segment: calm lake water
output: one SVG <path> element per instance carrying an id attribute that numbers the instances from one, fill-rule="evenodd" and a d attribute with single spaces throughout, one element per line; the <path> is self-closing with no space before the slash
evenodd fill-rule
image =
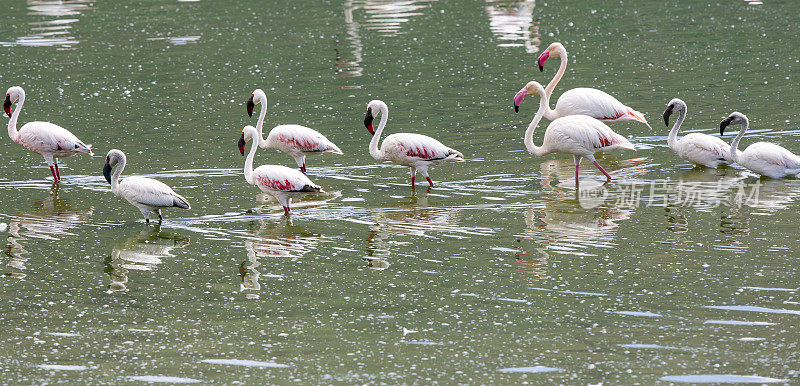
<path id="1" fill-rule="evenodd" d="M 738 167 L 704 171 L 677 158 L 668 147 L 661 113 L 669 100 L 680 96 L 690 108 L 683 132 L 717 133 L 719 121 L 735 109 L 749 115 L 752 129 L 742 145 L 768 139 L 800 153 L 797 21 L 800 4 L 786 1 L 656 2 L 646 5 L 568 1 L 299 1 L 268 3 L 232 1 L 101 1 L 11 0 L 4 4 L 0 32 L 0 87 L 23 86 L 28 96 L 19 123 L 42 120 L 59 124 L 96 147 L 96 157 L 76 156 L 63 160 L 61 188 L 54 188 L 45 161 L 5 137 L 0 148 L 0 215 L 5 243 L 0 260 L 0 374 L 8 383 L 234 382 L 375 383 L 509 383 L 800 382 L 800 306 L 797 240 L 800 235 L 800 179 L 760 180 Z M 604 187 L 599 172 L 584 162 L 581 194 L 574 193 L 571 156 L 533 157 L 524 150 L 522 133 L 538 107 L 534 97 L 514 115 L 511 97 L 530 79 L 545 83 L 557 72 L 558 59 L 539 72 L 535 57 L 553 41 L 563 42 L 570 54 L 570 66 L 555 95 L 574 87 L 599 87 L 646 115 L 654 130 L 639 123 L 613 125 L 640 149 L 601 156 L 600 161 L 616 179 Z M 294 122 L 317 129 L 340 146 L 346 155 L 309 158 L 309 176 L 330 194 L 301 200 L 288 219 L 274 200 L 267 201 L 244 180 L 236 142 L 244 125 L 255 124 L 243 105 L 255 87 L 264 89 L 270 101 L 265 127 Z M 410 190 L 407 169 L 374 161 L 366 151 L 370 136 L 361 123 L 368 100 L 384 99 L 391 109 L 386 133 L 405 131 L 428 134 L 463 152 L 468 161 L 431 169 L 436 188 Z M 167 210 L 162 226 L 145 226 L 138 211 L 111 192 L 101 173 L 106 151 L 119 147 L 129 155 L 125 174 L 155 176 L 192 202 L 191 211 Z M 255 163 L 295 166 L 291 157 L 261 149 Z M 542 124 L 533 138 L 541 143 Z"/>

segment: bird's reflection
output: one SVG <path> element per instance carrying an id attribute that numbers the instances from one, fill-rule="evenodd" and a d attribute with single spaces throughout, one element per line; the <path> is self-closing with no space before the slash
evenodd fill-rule
<path id="1" fill-rule="evenodd" d="M 248 298 L 258 298 L 257 291 L 261 290 L 260 278 L 262 274 L 258 268 L 262 265 L 260 260 L 268 258 L 284 258 L 293 260 L 302 258 L 315 249 L 322 239 L 322 235 L 309 231 L 305 227 L 293 225 L 290 218 L 281 223 L 276 224 L 267 222 L 263 219 L 259 219 L 252 224 L 258 224 L 259 228 L 246 238 L 244 244 L 247 251 L 248 259 L 239 263 L 239 275 L 241 280 L 240 291 Z"/>
<path id="2" fill-rule="evenodd" d="M 70 48 L 79 42 L 71 33 L 72 25 L 78 21 L 77 17 L 92 7 L 92 0 L 28 0 L 28 15 L 37 16 L 37 20 L 29 23 L 31 32 L 29 35 L 18 37 L 14 42 L 0 42 L 0 46 L 57 46 L 63 48 Z"/>
<path id="3" fill-rule="evenodd" d="M 173 250 L 185 247 L 189 244 L 190 238 L 183 235 L 170 233 L 162 230 L 160 226 L 152 227 L 146 226 L 116 243 L 110 256 L 106 258 L 104 272 L 109 275 L 111 281 L 108 287 L 109 292 L 124 291 L 128 290 L 129 272 L 134 271 L 152 271 L 166 258 L 174 257 Z"/>
<path id="4" fill-rule="evenodd" d="M 533 12 L 535 5 L 535 0 L 485 0 L 485 8 L 489 18 L 490 28 L 498 41 L 498 47 L 524 47 L 527 53 L 538 53 L 540 44 L 539 22 L 533 20 Z"/>
<path id="5" fill-rule="evenodd" d="M 70 230 L 77 227 L 86 222 L 92 217 L 93 207 L 85 208 L 75 208 L 68 199 L 58 197 L 58 186 L 55 185 L 47 198 L 37 202 L 29 209 L 19 211 L 11 217 L 8 226 L 8 233 L 5 254 L 9 259 L 5 264 L 13 270 L 5 275 L 13 277 L 24 278 L 27 265 L 29 251 L 24 246 L 34 239 L 41 239 L 54 241 L 57 243 L 65 237 L 74 235 Z"/>

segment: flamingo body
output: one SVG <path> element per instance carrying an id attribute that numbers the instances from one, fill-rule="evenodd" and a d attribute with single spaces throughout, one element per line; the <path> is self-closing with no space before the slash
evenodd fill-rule
<path id="1" fill-rule="evenodd" d="M 730 153 L 730 146 L 720 138 L 700 133 L 690 133 L 678 139 L 677 134 L 687 114 L 687 106 L 681 99 L 675 98 L 669 102 L 663 114 L 665 125 L 669 126 L 669 117 L 675 111 L 679 111 L 679 116 L 669 134 L 668 139 L 668 146 L 680 157 L 695 164 L 712 168 L 733 163 L 733 159 Z"/>
<path id="2" fill-rule="evenodd" d="M 8 125 L 9 137 L 15 142 L 35 153 L 42 155 L 50 167 L 55 182 L 61 179 L 58 164 L 58 158 L 64 158 L 78 153 L 93 154 L 91 145 L 87 145 L 69 131 L 59 126 L 49 122 L 34 121 L 23 125 L 18 132 L 16 126 L 25 98 L 25 92 L 21 87 L 15 86 L 8 89 L 6 99 L 4 103 L 4 109 L 11 119 Z M 11 107 L 14 102 L 19 102 L 12 114 Z"/>
<path id="3" fill-rule="evenodd" d="M 730 145 L 730 150 L 733 160 L 742 166 L 760 175 L 772 178 L 781 178 L 789 176 L 797 176 L 800 172 L 800 157 L 799 157 L 783 147 L 769 142 L 758 142 L 750 145 L 743 151 L 738 151 L 738 145 L 741 139 L 749 127 L 749 121 L 745 115 L 735 111 L 720 123 L 720 135 L 724 134 L 725 127 L 732 123 L 741 124 L 742 127 L 739 132 Z"/>
<path id="4" fill-rule="evenodd" d="M 410 133 L 398 133 L 387 136 L 379 148 L 378 144 L 380 137 L 388 119 L 388 106 L 380 100 L 374 100 L 369 103 L 364 122 L 365 126 L 373 136 L 369 146 L 370 153 L 373 158 L 380 161 L 385 160 L 411 168 L 411 184 L 414 188 L 416 171 L 419 170 L 426 178 L 430 186 L 435 186 L 428 173 L 429 168 L 444 162 L 464 161 L 464 157 L 462 153 L 446 146 L 436 139 L 425 135 Z M 372 122 L 374 115 L 382 115 L 377 132 L 373 128 Z"/>

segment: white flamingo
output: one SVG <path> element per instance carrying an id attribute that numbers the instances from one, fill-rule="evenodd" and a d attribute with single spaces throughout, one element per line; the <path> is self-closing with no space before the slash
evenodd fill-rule
<path id="1" fill-rule="evenodd" d="M 592 88 L 574 88 L 563 93 L 558 99 L 554 110 L 548 106 L 544 113 L 544 117 L 550 120 L 570 115 L 587 115 L 607 123 L 630 121 L 638 121 L 644 123 L 652 129 L 644 117 L 643 114 L 623 104 L 612 96 L 600 90 Z M 567 52 L 562 44 L 557 42 L 551 44 L 538 58 L 539 69 L 543 72 L 543 65 L 549 57 L 561 57 L 561 63 L 557 73 L 545 88 L 548 98 L 552 96 L 553 91 L 565 73 L 568 61 Z"/>
<path id="2" fill-rule="evenodd" d="M 443 162 L 464 161 L 463 154 L 444 145 L 436 139 L 424 135 L 409 133 L 398 133 L 390 135 L 383 141 L 379 149 L 378 145 L 382 132 L 388 119 L 388 106 L 380 100 L 373 100 L 368 104 L 364 122 L 365 127 L 373 136 L 369 145 L 370 156 L 379 161 L 389 161 L 411 168 L 411 184 L 413 189 L 415 182 L 415 177 L 417 169 L 426 178 L 431 187 L 435 185 L 427 173 L 429 168 Z M 382 115 L 377 131 L 374 130 L 372 122 L 376 115 Z"/>
<path id="3" fill-rule="evenodd" d="M 796 176 L 800 171 L 800 158 L 788 150 L 778 145 L 767 142 L 758 142 L 750 145 L 743 151 L 738 151 L 738 145 L 741 139 L 749 127 L 749 120 L 744 114 L 737 112 L 733 112 L 720 123 L 720 135 L 723 135 L 726 127 L 731 124 L 740 124 L 742 127 L 739 132 L 730 145 L 730 151 L 733 161 L 750 170 L 760 175 L 772 178 L 780 178 L 788 176 Z"/>
<path id="4" fill-rule="evenodd" d="M 309 193 L 324 193 L 321 187 L 315 184 L 304 174 L 294 169 L 278 165 L 263 165 L 253 170 L 253 161 L 258 145 L 257 140 L 259 133 L 255 127 L 249 125 L 244 127 L 242 134 L 238 142 L 240 152 L 244 156 L 244 145 L 254 137 L 256 142 L 252 145 L 244 165 L 244 174 L 247 182 L 259 188 L 263 192 L 271 195 L 279 201 L 288 216 L 290 210 L 291 198 Z"/>
<path id="5" fill-rule="evenodd" d="M 120 176 L 126 165 L 126 156 L 121 150 L 113 149 L 108 152 L 102 174 L 111 185 L 111 189 L 114 194 L 125 199 L 140 210 L 148 224 L 151 210 L 159 216 L 159 223 L 163 220 L 161 208 L 177 207 L 183 209 L 191 209 L 190 205 L 186 199 L 176 193 L 167 185 L 159 181 L 150 178 L 133 176 L 120 180 Z M 116 166 L 112 176 L 111 171 Z"/>
<path id="6" fill-rule="evenodd" d="M 535 145 L 532 137 L 535 129 L 547 109 L 548 101 L 546 90 L 537 82 L 531 81 L 514 96 L 514 105 L 516 110 L 527 95 L 537 94 L 541 96 L 540 107 L 525 133 L 524 142 L 528 151 L 535 156 L 541 156 L 552 153 L 564 153 L 573 155 L 575 164 L 575 178 L 576 188 L 578 184 L 578 168 L 583 157 L 588 159 L 611 181 L 611 176 L 600 165 L 593 156 L 596 151 L 606 152 L 621 149 L 635 150 L 634 146 L 624 137 L 616 133 L 602 122 L 587 115 L 572 115 L 555 119 L 547 127 L 541 148 Z"/>
<path id="7" fill-rule="evenodd" d="M 270 132 L 267 138 L 263 139 L 263 124 L 267 109 L 267 97 L 261 89 L 256 89 L 246 103 L 247 113 L 252 117 L 254 107 L 257 103 L 262 105 L 256 127 L 259 139 L 258 146 L 267 149 L 275 149 L 293 157 L 303 173 L 306 173 L 305 156 L 327 153 L 342 155 L 342 151 L 322 134 L 317 131 L 307 127 L 293 124 L 276 126 Z"/>
<path id="8" fill-rule="evenodd" d="M 3 107 L 5 112 L 10 118 L 8 125 L 8 134 L 12 140 L 29 150 L 43 156 L 48 164 L 55 182 L 61 180 L 57 159 L 67 157 L 77 153 L 85 153 L 93 156 L 92 146 L 85 144 L 69 131 L 57 125 L 47 122 L 37 121 L 26 123 L 18 132 L 16 126 L 25 98 L 25 92 L 20 86 L 13 86 L 8 89 Z M 13 103 L 18 103 L 12 115 L 11 108 Z"/>
<path id="9" fill-rule="evenodd" d="M 733 163 L 730 153 L 730 146 L 720 138 L 700 133 L 690 133 L 677 140 L 677 134 L 687 114 L 687 105 L 681 99 L 675 98 L 669 102 L 663 114 L 665 125 L 669 127 L 669 118 L 671 114 L 677 110 L 679 112 L 679 116 L 671 130 L 668 137 L 668 146 L 677 154 L 682 158 L 695 164 L 712 168 Z"/>

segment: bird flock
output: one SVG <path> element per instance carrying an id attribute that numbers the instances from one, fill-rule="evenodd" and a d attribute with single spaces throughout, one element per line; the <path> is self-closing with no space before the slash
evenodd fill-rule
<path id="1" fill-rule="evenodd" d="M 575 88 L 564 92 L 556 101 L 555 109 L 551 109 L 549 101 L 557 85 L 566 72 L 568 57 L 565 47 L 559 43 L 553 43 L 537 57 L 539 69 L 543 71 L 548 58 L 560 58 L 560 67 L 546 87 L 535 81 L 528 82 L 513 98 L 515 113 L 527 96 L 536 95 L 540 97 L 539 108 L 525 132 L 524 144 L 528 152 L 538 157 L 553 153 L 573 155 L 575 167 L 575 186 L 579 189 L 579 165 L 584 158 L 592 162 L 610 181 L 612 176 L 595 160 L 594 153 L 637 149 L 629 140 L 613 131 L 606 123 L 634 121 L 650 126 L 642 113 L 622 103 L 608 93 L 592 88 Z M 278 125 L 263 138 L 263 124 L 267 111 L 267 96 L 261 89 L 256 89 L 245 103 L 247 113 L 251 118 L 256 105 L 262 105 L 256 126 L 245 126 L 237 143 L 243 157 L 247 142 L 253 142 L 245 159 L 244 176 L 247 183 L 276 198 L 288 216 L 293 198 L 310 193 L 324 193 L 323 189 L 306 176 L 306 156 L 322 154 L 344 154 L 337 146 L 316 130 L 300 125 Z M 730 145 L 717 137 L 699 133 L 688 134 L 679 139 L 677 135 L 687 114 L 687 104 L 676 97 L 669 102 L 662 116 L 667 127 L 671 116 L 677 112 L 678 117 L 669 133 L 668 146 L 681 158 L 697 165 L 712 168 L 736 163 L 760 175 L 772 178 L 795 176 L 800 172 L 800 157 L 779 145 L 758 141 L 739 152 L 738 145 L 750 125 L 747 116 L 735 111 L 720 123 L 720 136 L 730 124 L 742 125 L 740 130 Z M 388 161 L 410 168 L 412 189 L 415 184 L 416 172 L 421 173 L 433 188 L 428 169 L 441 163 L 463 161 L 463 154 L 426 135 L 411 133 L 394 133 L 379 141 L 388 121 L 388 105 L 379 99 L 368 102 L 363 124 L 372 136 L 368 152 L 376 161 Z M 50 168 L 55 183 L 62 180 L 57 160 L 79 153 L 93 155 L 93 147 L 84 143 L 69 131 L 53 123 L 36 121 L 27 123 L 17 130 L 17 122 L 26 97 L 22 87 L 14 86 L 7 90 L 3 108 L 9 118 L 8 131 L 10 138 L 30 151 L 42 155 Z M 126 156 L 121 150 L 111 149 L 107 154 L 103 174 L 113 193 L 139 209 L 148 223 L 152 212 L 162 221 L 161 208 L 174 208 L 191 209 L 188 201 L 165 184 L 154 179 L 135 176 L 119 179 L 126 164 Z M 278 165 L 252 166 L 257 148 L 274 149 L 292 156 L 300 170 Z M 545 130 L 541 147 L 534 144 L 533 133 L 543 117 L 551 121 Z M 376 131 L 373 125 L 375 117 L 381 117 Z"/>

